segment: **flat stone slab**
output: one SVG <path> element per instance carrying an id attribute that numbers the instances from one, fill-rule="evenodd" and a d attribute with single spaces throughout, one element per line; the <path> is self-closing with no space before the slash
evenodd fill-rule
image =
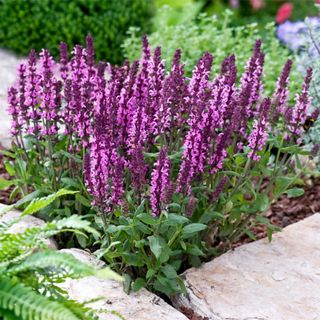
<path id="1" fill-rule="evenodd" d="M 38 218 L 31 215 L 28 215 L 24 217 L 18 222 L 17 222 L 11 226 L 8 230 L 11 233 L 17 234 L 18 233 L 23 233 L 26 229 L 31 228 L 42 226 L 46 223 L 42 220 Z M 7 223 L 18 218 L 21 214 L 21 212 L 17 210 L 11 210 L 0 216 L 0 222 L 7 222 Z M 57 245 L 53 239 L 48 239 L 46 240 L 45 240 L 47 245 L 52 249 L 57 249 Z M 0 203 L 0 212 L 4 207 L 8 207 L 7 206 Z"/>
<path id="2" fill-rule="evenodd" d="M 197 269 L 193 268 L 183 274 L 187 288 L 187 294 L 181 296 L 175 300 L 175 306 L 195 317 L 192 319 L 220 320 L 320 320 L 320 214 L 318 213 L 304 220 L 286 227 L 282 232 L 275 234 L 271 243 L 265 239 L 241 246 L 233 251 L 228 252 Z"/>
<path id="3" fill-rule="evenodd" d="M 6 110 L 7 108 L 7 91 L 9 87 L 16 81 L 17 69 L 22 60 L 17 57 L 12 53 L 6 50 L 0 49 L 0 121 L 1 125 L 0 134 L 0 143 L 6 148 L 10 148 L 11 143 L 10 126 L 11 120 Z"/>
<path id="4" fill-rule="evenodd" d="M 61 286 L 67 290 L 70 297 L 81 302 L 100 297 L 103 299 L 89 305 L 96 310 L 104 310 L 105 312 L 99 314 L 100 320 L 117 320 L 122 319 L 111 312 L 116 312 L 127 320 L 188 320 L 185 316 L 161 299 L 147 290 L 143 289 L 136 293 L 126 294 L 123 290 L 122 284 L 112 280 L 99 279 L 93 276 L 77 280 L 68 280 Z M 96 264 L 97 262 L 91 254 L 79 249 L 63 249 L 62 252 L 70 253 L 80 260 L 84 262 Z"/>

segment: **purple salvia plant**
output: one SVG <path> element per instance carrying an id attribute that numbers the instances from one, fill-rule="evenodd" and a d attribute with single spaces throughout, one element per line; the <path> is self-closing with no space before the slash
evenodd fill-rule
<path id="1" fill-rule="evenodd" d="M 40 118 L 41 114 L 38 106 L 39 100 L 39 85 L 40 77 L 37 71 L 37 67 L 36 52 L 32 49 L 29 55 L 27 63 L 27 67 L 26 90 L 26 96 L 25 103 L 28 108 L 28 117 L 30 120 L 30 124 L 27 130 L 29 134 L 37 135 L 40 130 Z"/>
<path id="2" fill-rule="evenodd" d="M 289 93 L 288 87 L 290 71 L 292 66 L 292 60 L 289 59 L 286 63 L 277 82 L 275 91 L 273 95 L 272 107 L 271 112 L 272 121 L 276 121 L 280 115 L 284 114 L 285 110 L 287 109 L 288 97 L 288 91 Z"/>
<path id="3" fill-rule="evenodd" d="M 16 88 L 14 87 L 10 87 L 8 91 L 8 106 L 7 110 L 9 114 L 10 114 L 12 118 L 11 125 L 11 133 L 13 136 L 17 136 L 20 134 L 21 130 L 21 124 L 19 120 L 20 111 L 18 97 L 18 92 Z"/>
<path id="4" fill-rule="evenodd" d="M 302 89 L 300 94 L 296 96 L 296 101 L 295 106 L 291 109 L 289 106 L 287 109 L 287 115 L 288 127 L 290 131 L 294 136 L 298 136 L 298 140 L 301 141 L 300 136 L 302 132 L 301 128 L 307 116 L 308 110 L 311 104 L 311 100 L 308 94 L 309 89 L 312 76 L 312 70 L 313 69 L 309 68 L 305 77 L 304 81 L 302 85 Z"/>
<path id="5" fill-rule="evenodd" d="M 60 106 L 60 90 L 61 86 L 58 81 L 53 75 L 54 62 L 53 58 L 47 50 L 43 50 L 40 54 L 40 64 L 41 68 L 40 73 L 39 89 L 40 103 L 40 109 L 42 121 L 42 126 L 41 133 L 45 135 L 55 135 L 58 131 L 59 110 Z"/>
<path id="6" fill-rule="evenodd" d="M 261 51 L 261 40 L 257 40 L 254 47 L 252 56 L 249 60 L 245 71 L 241 78 L 241 82 L 240 95 L 242 95 L 247 91 L 246 95 L 249 94 L 248 101 L 245 105 L 243 111 L 243 121 L 241 131 L 245 136 L 245 131 L 246 119 L 250 118 L 255 112 L 254 105 L 259 101 L 262 88 L 262 79 L 264 59 L 264 55 Z"/>
<path id="7" fill-rule="evenodd" d="M 252 160 L 256 161 L 260 160 L 260 156 L 257 153 L 262 150 L 265 146 L 267 138 L 267 134 L 269 127 L 268 118 L 268 114 L 270 110 L 271 101 L 269 98 L 265 98 L 261 103 L 260 112 L 260 116 L 258 120 L 254 119 L 253 129 L 252 129 L 251 133 L 248 138 L 248 145 L 251 150 L 249 151 L 248 156 Z"/>
<path id="8" fill-rule="evenodd" d="M 69 70 L 68 55 L 68 47 L 66 43 L 62 42 L 60 44 L 60 74 L 63 81 L 66 81 L 68 77 Z"/>
<path id="9" fill-rule="evenodd" d="M 23 125 L 25 125 L 27 129 L 29 125 L 28 108 L 28 107 L 25 102 L 26 102 L 26 80 L 27 76 L 26 71 L 26 64 L 21 64 L 18 69 L 18 73 L 19 81 L 18 83 L 19 87 L 19 122 Z"/>
<path id="10" fill-rule="evenodd" d="M 168 157 L 166 148 L 162 148 L 159 153 L 158 159 L 155 165 L 151 175 L 150 201 L 151 203 L 152 212 L 154 216 L 159 216 L 162 210 L 164 202 L 167 198 L 166 193 L 170 184 L 170 161 Z"/>
<path id="11" fill-rule="evenodd" d="M 153 131 L 155 135 L 160 135 L 165 133 L 169 131 L 170 135 L 170 129 L 177 128 L 183 125 L 185 121 L 184 115 L 186 114 L 187 110 L 185 106 L 184 100 L 187 90 L 187 88 L 184 76 L 184 67 L 180 64 L 181 56 L 181 50 L 176 50 L 171 68 L 171 72 L 166 76 L 163 84 L 162 95 L 160 105 L 156 108 L 153 123 Z"/>
<path id="12" fill-rule="evenodd" d="M 213 202 L 217 201 L 221 193 L 222 193 L 225 186 L 228 180 L 227 176 L 223 176 L 217 185 L 213 193 L 212 194 L 210 201 Z"/>
<path id="13" fill-rule="evenodd" d="M 135 61 L 131 66 L 120 93 L 118 105 L 117 118 L 117 122 L 119 129 L 119 135 L 118 139 L 120 145 L 124 146 L 125 145 L 129 135 L 129 131 L 128 129 L 130 118 L 128 101 L 133 94 L 133 89 L 137 74 L 139 65 L 138 61 Z"/>

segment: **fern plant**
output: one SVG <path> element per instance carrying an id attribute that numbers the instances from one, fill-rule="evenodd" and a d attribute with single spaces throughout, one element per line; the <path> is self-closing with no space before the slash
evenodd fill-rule
<path id="1" fill-rule="evenodd" d="M 15 234 L 10 232 L 10 228 L 27 214 L 35 212 L 46 206 L 52 201 L 61 195 L 71 193 L 66 190 L 61 190 L 55 194 L 46 198 L 34 199 L 22 213 L 20 217 L 7 222 L 0 222 L 0 319 L 7 320 L 91 320 L 99 318 L 86 304 L 68 299 L 67 293 L 57 285 L 69 278 L 75 279 L 93 275 L 105 278 L 121 279 L 108 268 L 98 269 L 79 261 L 70 254 L 49 250 L 45 240 L 64 231 L 79 233 L 92 233 L 95 237 L 99 233 L 90 227 L 90 223 L 79 216 L 73 215 L 67 218 L 26 229 L 24 232 Z"/>

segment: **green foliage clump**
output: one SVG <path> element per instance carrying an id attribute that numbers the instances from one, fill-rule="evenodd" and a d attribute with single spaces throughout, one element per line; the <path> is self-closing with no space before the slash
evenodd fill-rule
<path id="1" fill-rule="evenodd" d="M 124 60 L 119 48 L 125 37 L 126 30 L 131 26 L 137 26 L 141 28 L 143 32 L 147 32 L 149 27 L 149 21 L 152 15 L 153 9 L 153 0 L 124 0 L 120 1 L 114 0 L 27 0 L 0 0 L 0 46 L 11 49 L 20 54 L 26 55 L 32 47 L 38 51 L 43 48 L 49 49 L 54 56 L 58 54 L 58 44 L 62 41 L 68 43 L 70 47 L 77 43 L 81 43 L 86 34 L 94 35 L 97 58 L 107 60 L 113 63 L 120 63 Z"/>
<path id="2" fill-rule="evenodd" d="M 31 227 L 20 233 L 12 233 L 10 228 L 20 221 L 24 216 L 32 211 L 37 211 L 47 205 L 52 200 L 48 197 L 34 200 L 29 204 L 20 217 L 9 221 L 0 223 L 0 318 L 4 320 L 81 320 L 97 320 L 98 318 L 86 303 L 81 303 L 68 299 L 67 293 L 57 285 L 68 279 L 78 279 L 82 277 L 95 275 L 106 278 L 120 279 L 117 275 L 108 269 L 97 269 L 79 261 L 70 254 L 49 250 L 45 240 L 66 230 L 70 232 L 85 232 L 90 233 L 90 223 L 75 215 L 58 221 L 52 221 L 41 226 Z M 6 211 L 12 207 L 3 207 L 0 216 Z M 67 190 L 62 190 L 60 194 L 66 194 Z M 58 193 L 51 196 L 58 197 Z"/>
<path id="3" fill-rule="evenodd" d="M 258 24 L 254 23 L 243 26 L 231 27 L 233 14 L 231 10 L 225 10 L 223 17 L 214 16 L 210 17 L 202 13 L 196 20 L 191 20 L 178 25 L 168 25 L 165 20 L 158 30 L 149 35 L 149 41 L 152 46 L 161 45 L 164 59 L 170 64 L 176 48 L 182 48 L 182 60 L 185 64 L 185 69 L 189 77 L 194 66 L 203 52 L 208 51 L 212 53 L 214 57 L 213 68 L 213 74 L 217 74 L 220 70 L 221 63 L 227 55 L 235 54 L 237 59 L 237 65 L 240 75 L 244 70 L 246 62 L 251 55 L 251 49 L 257 39 L 262 37 L 263 41 L 263 49 L 265 53 L 265 63 L 264 67 L 265 73 L 264 79 L 265 93 L 270 94 L 273 92 L 277 78 L 281 72 L 283 65 L 290 56 L 289 50 L 282 46 L 275 36 L 275 27 L 273 23 L 270 23 L 265 26 L 265 32 L 263 38 L 259 32 Z M 131 61 L 137 60 L 141 54 L 141 40 L 139 34 L 140 30 L 132 27 L 129 31 L 129 36 L 124 42 L 123 47 L 125 56 Z M 291 83 L 290 87 L 293 92 L 299 91 L 299 85 L 297 82 L 297 72 L 291 73 Z"/>
<path id="4" fill-rule="evenodd" d="M 317 115 L 317 108 L 319 112 L 320 110 L 320 49 L 319 45 L 320 41 L 320 31 L 318 23 L 312 23 L 307 18 L 305 22 L 306 23 L 307 29 L 304 35 L 302 35 L 303 39 L 303 46 L 296 54 L 296 58 L 298 62 L 298 69 L 303 69 L 304 71 L 309 67 L 311 67 L 313 71 L 313 77 L 311 86 L 310 91 L 312 98 L 312 106 L 313 110 Z M 306 123 L 307 132 L 305 136 L 305 140 L 309 147 L 313 151 L 319 170 L 320 168 L 320 119 L 316 120 L 315 117 L 311 117 L 308 119 L 309 123 Z M 320 6 L 318 6 L 319 12 L 320 10 Z M 310 124 L 310 128 L 308 127 Z"/>

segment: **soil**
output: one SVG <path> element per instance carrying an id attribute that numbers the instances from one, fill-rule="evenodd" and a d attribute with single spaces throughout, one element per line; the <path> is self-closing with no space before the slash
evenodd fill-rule
<path id="1" fill-rule="evenodd" d="M 264 215 L 269 218 L 272 224 L 282 228 L 299 221 L 312 215 L 317 212 L 320 212 L 320 178 L 317 178 L 310 181 L 309 185 L 304 186 L 305 193 L 299 197 L 291 198 L 285 195 L 281 196 L 276 202 L 272 204 L 270 209 Z M 267 231 L 265 226 L 261 225 L 257 225 L 252 231 L 257 239 L 265 238 L 267 235 Z M 252 242 L 254 240 L 245 235 L 232 247 L 236 247 L 246 243 Z"/>

